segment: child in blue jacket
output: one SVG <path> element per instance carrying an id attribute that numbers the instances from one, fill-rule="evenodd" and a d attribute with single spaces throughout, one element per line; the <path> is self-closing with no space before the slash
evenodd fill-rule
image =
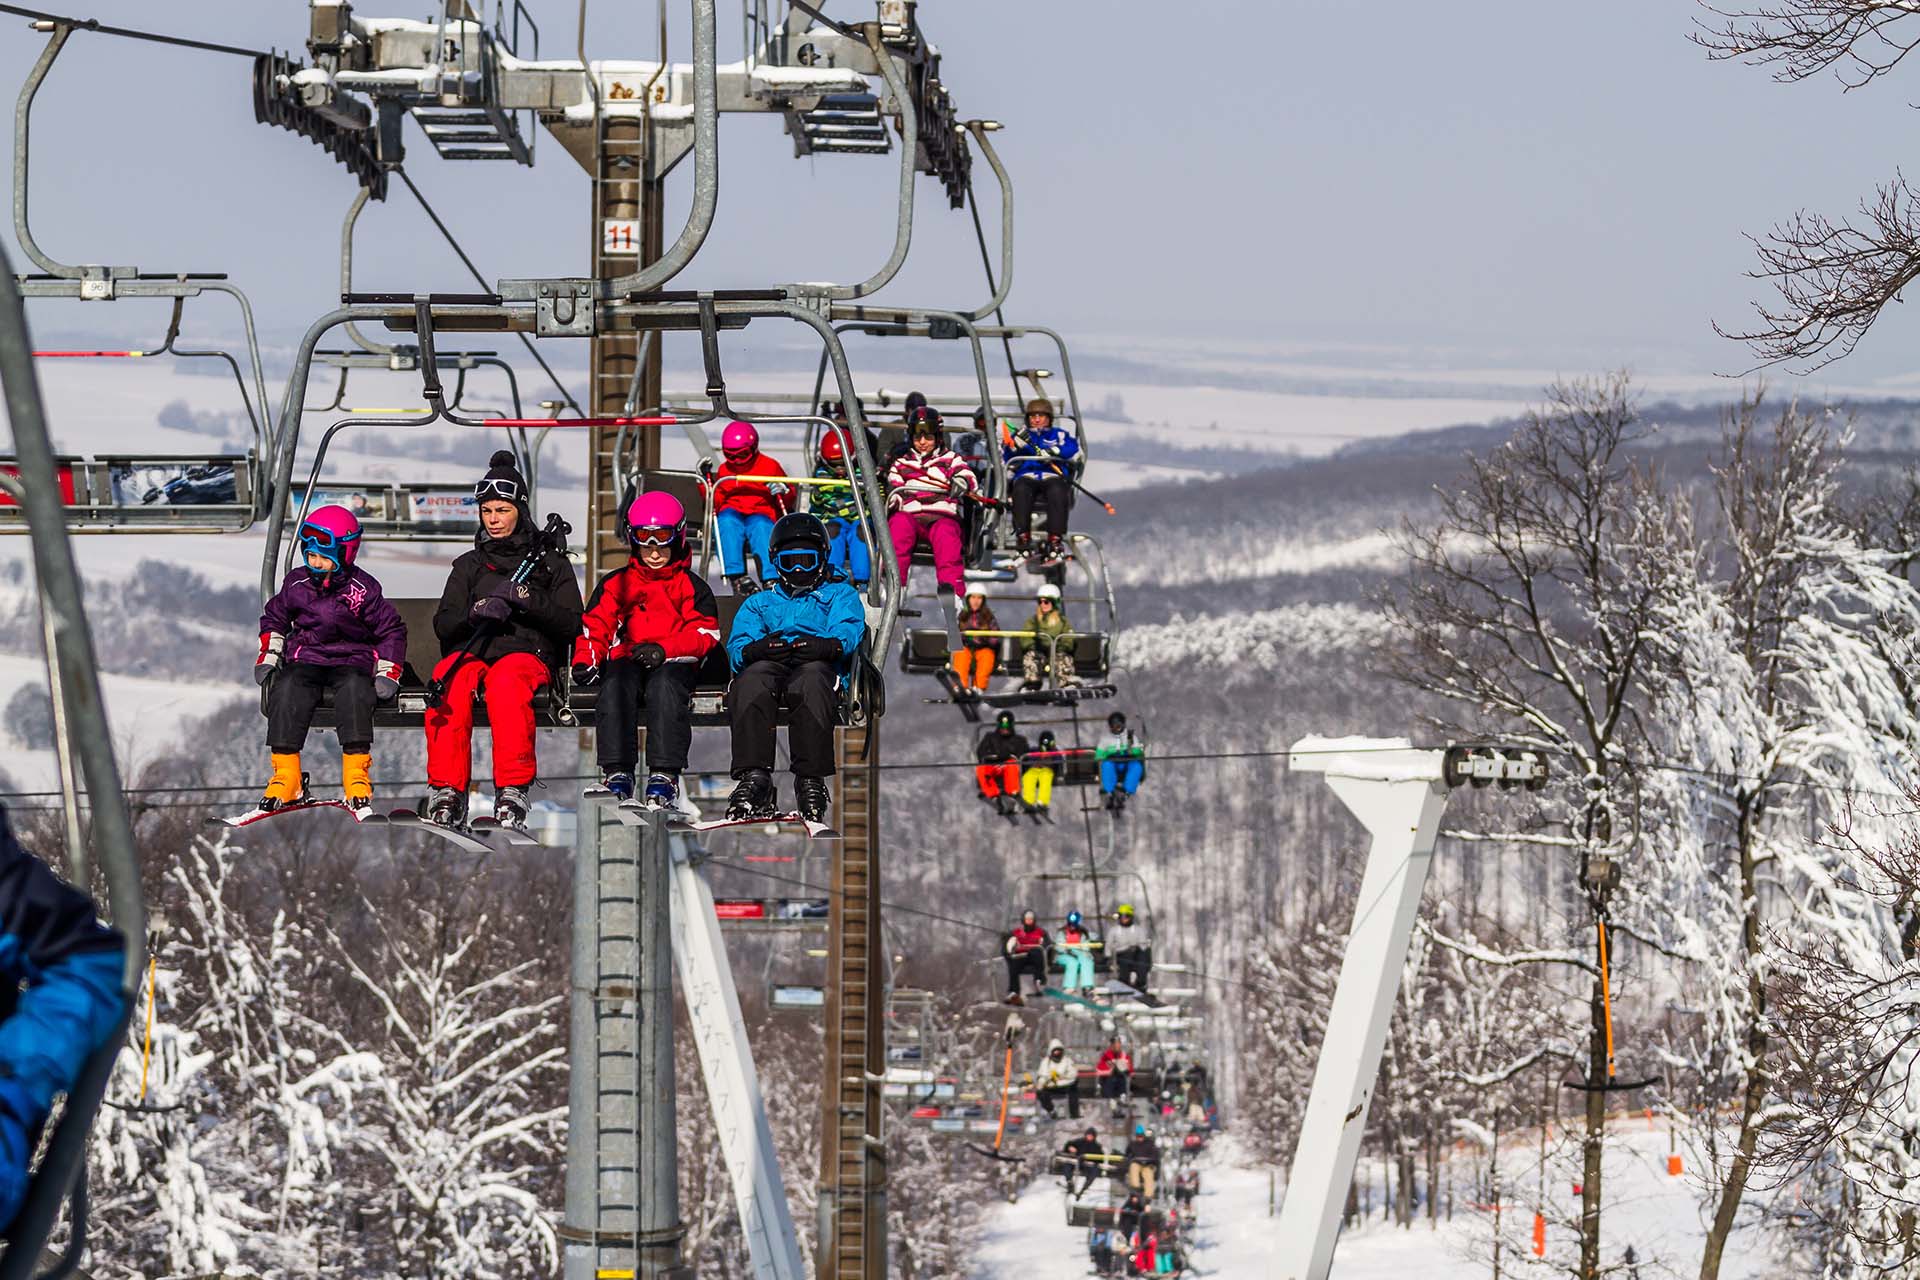
<path id="1" fill-rule="evenodd" d="M 123 980 L 125 941 L 119 933 L 99 922 L 89 897 L 57 879 L 48 868 L 18 843 L 0 806 L 0 1230 L 10 1224 L 23 1203 L 30 1179 L 29 1164 L 55 1096 L 71 1090 L 89 1058 L 114 1034 L 128 1005 Z"/>
<path id="2" fill-rule="evenodd" d="M 739 782 L 729 801 L 728 818 L 738 820 L 771 816 L 776 810 L 777 795 L 772 779 L 778 704 L 784 692 L 791 706 L 789 742 L 798 811 L 810 821 L 824 821 L 832 801 L 826 780 L 834 771 L 833 737 L 841 682 L 848 678 L 865 633 L 865 610 L 858 591 L 830 570 L 830 539 L 821 521 L 809 513 L 792 513 L 778 520 L 769 538 L 769 557 L 777 585 L 748 597 L 734 617 L 726 648 L 734 675 L 727 696 L 732 725 L 732 776 Z"/>

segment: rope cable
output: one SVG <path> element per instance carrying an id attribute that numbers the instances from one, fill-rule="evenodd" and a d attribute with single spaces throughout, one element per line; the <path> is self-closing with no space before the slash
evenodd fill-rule
<path id="1" fill-rule="evenodd" d="M 75 29 L 149 42 L 253 58 L 269 56 L 263 51 L 154 32 L 103 24 L 98 19 L 69 17 L 10 4 L 0 4 L 0 12 L 28 18 L 35 21 L 47 21 Z"/>

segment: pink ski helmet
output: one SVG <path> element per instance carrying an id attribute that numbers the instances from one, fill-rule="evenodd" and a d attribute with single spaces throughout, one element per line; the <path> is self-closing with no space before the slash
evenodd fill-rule
<path id="1" fill-rule="evenodd" d="M 298 542 L 302 556 L 317 553 L 331 560 L 342 573 L 351 569 L 356 559 L 361 537 L 360 523 L 352 512 L 340 505 L 327 505 L 311 511 L 298 530 Z"/>
<path id="2" fill-rule="evenodd" d="M 683 505 L 669 494 L 660 490 L 637 493 L 626 509 L 627 540 L 634 550 L 646 545 L 665 545 L 677 556 L 685 546 L 686 517 Z"/>
<path id="3" fill-rule="evenodd" d="M 759 450 L 759 438 L 757 429 L 749 423 L 737 420 L 730 423 L 723 431 L 721 442 L 722 451 L 729 461 L 743 463 L 751 460 Z"/>

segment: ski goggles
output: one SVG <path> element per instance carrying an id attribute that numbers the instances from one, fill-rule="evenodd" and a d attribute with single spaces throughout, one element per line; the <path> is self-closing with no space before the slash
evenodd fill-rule
<path id="1" fill-rule="evenodd" d="M 670 548 L 678 541 L 679 531 L 677 527 L 655 526 L 631 528 L 630 533 L 632 544 L 642 547 Z"/>
<path id="2" fill-rule="evenodd" d="M 359 540 L 362 533 L 357 529 L 343 535 L 337 535 L 332 531 L 314 524 L 303 524 L 298 535 L 300 548 L 303 554 L 316 553 L 337 559 L 339 553 Z"/>
<path id="3" fill-rule="evenodd" d="M 502 478 L 485 478 L 474 485 L 474 497 L 479 501 L 498 499 L 514 503 L 520 502 L 524 495 L 524 486 L 515 480 Z"/>
<path id="4" fill-rule="evenodd" d="M 818 571 L 824 564 L 823 558 L 817 550 L 810 548 L 785 549 L 773 557 L 776 569 L 783 574 L 794 574 L 805 575 Z"/>

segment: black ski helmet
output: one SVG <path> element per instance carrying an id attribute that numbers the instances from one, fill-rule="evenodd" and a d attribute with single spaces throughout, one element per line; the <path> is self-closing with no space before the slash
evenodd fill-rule
<path id="1" fill-rule="evenodd" d="M 1123 713 L 1117 711 L 1110 714 L 1107 719 L 1107 724 L 1110 731 L 1117 733 L 1125 730 L 1127 723 L 1126 718 Z"/>
<path id="2" fill-rule="evenodd" d="M 1005 733 L 1012 733 L 1016 726 L 1016 719 L 1012 711 L 1003 710 L 996 717 L 995 726 L 997 731 Z"/>
<path id="3" fill-rule="evenodd" d="M 923 434 L 930 432 L 937 449 L 945 445 L 945 433 L 944 420 L 938 410 L 925 405 L 907 411 L 907 433 L 909 441 Z"/>
<path id="4" fill-rule="evenodd" d="M 1052 730 L 1042 730 L 1038 737 L 1038 750 L 1043 752 L 1057 750 L 1057 739 Z"/>
<path id="5" fill-rule="evenodd" d="M 810 513 L 794 511 L 776 522 L 769 538 L 769 560 L 783 587 L 800 592 L 812 591 L 828 578 L 830 539 L 821 521 Z"/>
<path id="6" fill-rule="evenodd" d="M 912 423 L 915 410 L 925 407 L 927 403 L 927 399 L 923 392 L 916 390 L 908 393 L 903 405 L 903 422 Z"/>

